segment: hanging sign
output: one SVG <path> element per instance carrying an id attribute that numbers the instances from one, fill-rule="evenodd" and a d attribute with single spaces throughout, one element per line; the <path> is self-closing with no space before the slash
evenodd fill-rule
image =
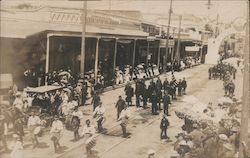
<path id="1" fill-rule="evenodd" d="M 166 47 L 166 43 L 167 39 L 160 39 L 160 48 L 165 48 Z M 168 42 L 170 43 L 168 43 L 169 47 L 173 47 L 174 45 L 174 40 L 173 39 L 169 39 L 169 41 Z"/>

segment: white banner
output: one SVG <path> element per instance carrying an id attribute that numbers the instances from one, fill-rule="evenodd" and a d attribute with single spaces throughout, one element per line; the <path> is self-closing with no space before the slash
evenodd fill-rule
<path id="1" fill-rule="evenodd" d="M 186 46 L 185 49 L 185 51 L 195 51 L 195 52 L 199 51 L 199 48 L 201 47 L 197 46 Z"/>

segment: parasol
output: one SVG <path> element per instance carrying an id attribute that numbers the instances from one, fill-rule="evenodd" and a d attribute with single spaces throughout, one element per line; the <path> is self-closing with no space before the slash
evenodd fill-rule
<path id="1" fill-rule="evenodd" d="M 70 77 L 70 73 L 66 71 L 62 71 L 64 72 L 61 72 L 57 75 L 62 76 L 68 75 L 66 76 Z"/>

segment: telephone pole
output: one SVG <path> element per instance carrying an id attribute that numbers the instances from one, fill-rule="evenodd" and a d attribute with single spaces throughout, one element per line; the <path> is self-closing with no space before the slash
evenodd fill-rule
<path id="1" fill-rule="evenodd" d="M 171 19 L 171 15 L 173 11 L 172 10 L 172 0 L 170 2 L 169 15 L 167 29 L 167 35 L 166 46 L 166 50 L 164 64 L 164 73 L 166 73 L 167 63 L 168 50 L 169 44 L 169 35 L 170 25 Z"/>
<path id="2" fill-rule="evenodd" d="M 80 68 L 81 78 L 84 78 L 85 70 L 85 44 L 86 28 L 87 12 L 87 0 L 84 0 L 83 4 L 82 17 L 81 15 L 82 23 L 82 29 L 81 44 L 81 63 Z"/>
<path id="3" fill-rule="evenodd" d="M 180 38 L 181 28 L 182 16 L 179 16 L 179 24 L 178 37 L 177 50 L 175 57 L 175 58 L 178 62 L 179 65 L 180 63 Z"/>
<path id="4" fill-rule="evenodd" d="M 249 107 L 250 101 L 249 103 L 250 97 L 250 86 L 249 81 L 250 69 L 249 60 L 250 62 L 249 49 L 249 1 L 247 0 L 247 18 L 245 39 L 244 56 L 244 65 L 243 88 L 243 101 L 241 113 L 241 118 L 240 137 L 240 143 L 239 154 L 239 158 L 248 158 L 247 152 L 249 152 L 248 141 L 248 129 L 249 111 Z"/>

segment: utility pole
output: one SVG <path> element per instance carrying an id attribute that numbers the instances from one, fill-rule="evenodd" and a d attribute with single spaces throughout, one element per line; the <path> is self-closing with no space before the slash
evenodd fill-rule
<path id="1" fill-rule="evenodd" d="M 249 49 L 249 1 L 247 0 L 247 18 L 246 31 L 245 38 L 244 57 L 244 67 L 243 90 L 243 101 L 241 113 L 241 118 L 240 137 L 240 143 L 239 154 L 239 158 L 248 158 L 247 152 L 249 152 L 248 141 L 248 129 L 249 111 L 249 107 L 250 101 L 249 103 L 250 95 L 250 86 L 249 81 L 250 69 L 249 60 L 250 62 Z"/>
<path id="2" fill-rule="evenodd" d="M 81 16 L 82 22 L 82 29 L 81 44 L 81 64 L 80 68 L 81 78 L 84 78 L 85 70 L 85 44 L 86 28 L 87 12 L 87 0 L 84 0 L 83 4 L 82 17 Z"/>
<path id="3" fill-rule="evenodd" d="M 182 16 L 180 16 L 179 19 L 179 24 L 178 37 L 177 50 L 175 57 L 175 58 L 178 62 L 179 65 L 180 63 L 180 38 L 181 28 Z"/>
<path id="4" fill-rule="evenodd" d="M 169 32 L 171 19 L 171 15 L 173 11 L 172 10 L 172 0 L 170 0 L 169 16 L 168 20 L 167 31 L 167 35 L 166 46 L 166 50 L 164 64 L 164 73 L 166 73 L 167 63 L 168 50 L 169 44 Z"/>

